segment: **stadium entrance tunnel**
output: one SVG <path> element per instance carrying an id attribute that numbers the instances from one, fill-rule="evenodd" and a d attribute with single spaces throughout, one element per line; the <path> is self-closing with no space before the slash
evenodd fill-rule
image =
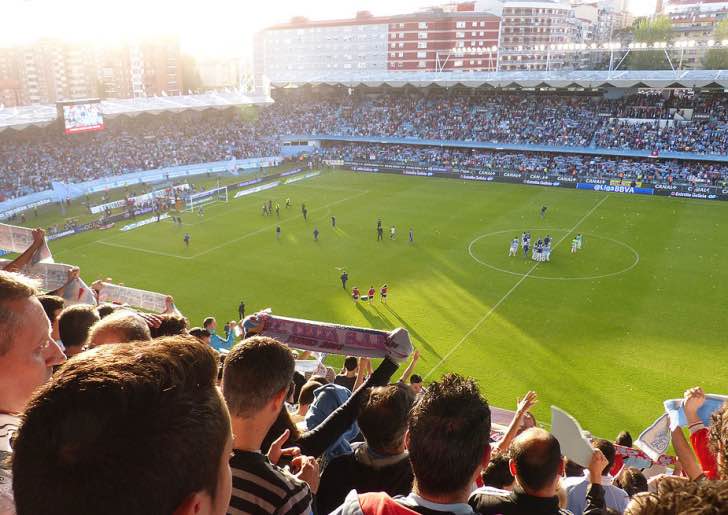
<path id="1" fill-rule="evenodd" d="M 640 257 L 638 251 L 625 242 L 605 236 L 583 232 L 583 247 L 572 254 L 572 239 L 578 234 L 567 229 L 545 229 L 531 230 L 531 247 L 526 258 L 520 243 L 523 229 L 514 229 L 491 232 L 476 237 L 468 244 L 467 251 L 472 259 L 487 268 L 503 273 L 521 277 L 549 280 L 594 280 L 618 276 L 627 273 L 639 264 Z M 532 247 L 538 239 L 542 239 L 548 235 L 553 239 L 550 262 L 537 262 L 532 257 Z M 519 248 L 516 256 L 508 256 L 512 240 L 517 236 L 519 240 Z"/>

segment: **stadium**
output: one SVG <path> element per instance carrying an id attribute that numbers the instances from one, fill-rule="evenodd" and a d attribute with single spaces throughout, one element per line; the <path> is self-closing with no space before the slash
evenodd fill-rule
<path id="1" fill-rule="evenodd" d="M 0 243 L 10 268 L 40 278 L 44 291 L 64 296 L 67 305 L 101 302 L 130 305 L 145 316 L 181 314 L 223 355 L 234 351 L 253 324 L 244 317 L 270 308 L 272 315 L 383 332 L 404 328 L 418 354 L 413 371 L 435 392 L 442 377 L 453 372 L 477 381 L 491 408 L 493 441 L 512 436 L 527 409 L 533 424 L 558 434 L 552 405 L 571 415 L 590 436 L 612 439 L 623 430 L 641 436 L 643 446 L 618 454 L 621 461 L 672 469 L 678 453 L 684 474 L 693 479 L 679 442 L 649 440 L 674 415 L 666 400 L 722 392 L 728 370 L 723 349 L 727 245 L 723 233 L 728 219 L 728 76 L 725 71 L 692 71 L 340 73 L 297 81 L 273 82 L 270 97 L 225 93 L 116 101 L 75 102 L 73 121 L 52 107 L 0 108 Z M 356 345 L 326 351 L 323 346 L 290 345 L 309 354 L 300 370 L 340 369 L 347 354 L 358 355 Z M 704 448 L 693 441 L 702 472 L 710 471 Z M 22 229 L 43 228 L 46 240 L 38 242 Z M 538 392 L 539 404 L 518 402 L 529 391 Z M 562 453 L 586 470 L 592 466 L 568 454 L 562 441 Z M 55 263 L 48 263 L 41 251 L 46 243 Z M 364 352 L 380 367 L 382 354 Z M 706 395 L 705 405 L 722 397 Z"/>

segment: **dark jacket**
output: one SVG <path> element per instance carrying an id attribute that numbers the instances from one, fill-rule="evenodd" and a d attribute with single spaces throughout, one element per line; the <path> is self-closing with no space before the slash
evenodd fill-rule
<path id="1" fill-rule="evenodd" d="M 473 507 L 474 511 L 483 515 L 570 515 L 569 511 L 560 508 L 558 497 L 545 498 L 532 496 L 527 494 L 516 485 L 513 492 L 501 494 L 483 493 L 476 490 L 471 496 L 468 503 Z"/>
<path id="2" fill-rule="evenodd" d="M 352 453 L 340 456 L 334 459 L 327 465 L 322 474 L 319 489 L 316 497 L 317 513 L 324 514 L 330 513 L 343 503 L 347 495 L 351 490 L 355 490 L 359 493 L 378 492 L 385 492 L 391 496 L 406 496 L 411 491 L 413 480 L 413 475 L 407 452 L 394 456 L 377 456 L 369 450 L 366 444 L 354 444 Z"/>

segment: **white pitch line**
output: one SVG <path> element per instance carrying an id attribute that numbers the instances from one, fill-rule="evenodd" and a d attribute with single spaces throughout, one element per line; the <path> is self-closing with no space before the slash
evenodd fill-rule
<path id="1" fill-rule="evenodd" d="M 485 322 L 486 322 L 502 303 L 523 283 L 538 266 L 541 262 L 537 262 L 526 274 L 522 276 L 506 294 L 479 320 L 476 323 L 451 349 L 424 377 L 425 380 L 449 358 L 467 339 L 473 333 Z M 585 220 L 607 199 L 608 195 L 605 195 L 563 236 L 559 241 L 554 244 L 554 248 L 564 241 Z"/>
<path id="2" fill-rule="evenodd" d="M 110 242 L 105 240 L 97 240 L 96 243 L 107 246 L 114 247 L 131 250 L 139 252 L 151 254 L 165 257 L 169 257 L 187 260 L 193 259 L 194 256 L 182 256 L 148 249 L 144 249 L 132 246 L 115 243 Z"/>

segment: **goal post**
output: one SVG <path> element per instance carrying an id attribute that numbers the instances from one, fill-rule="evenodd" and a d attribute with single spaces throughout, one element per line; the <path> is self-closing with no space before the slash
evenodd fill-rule
<path id="1" fill-rule="evenodd" d="M 186 211 L 193 212 L 200 207 L 217 202 L 229 202 L 229 194 L 227 186 L 223 186 L 189 195 L 186 200 Z"/>

